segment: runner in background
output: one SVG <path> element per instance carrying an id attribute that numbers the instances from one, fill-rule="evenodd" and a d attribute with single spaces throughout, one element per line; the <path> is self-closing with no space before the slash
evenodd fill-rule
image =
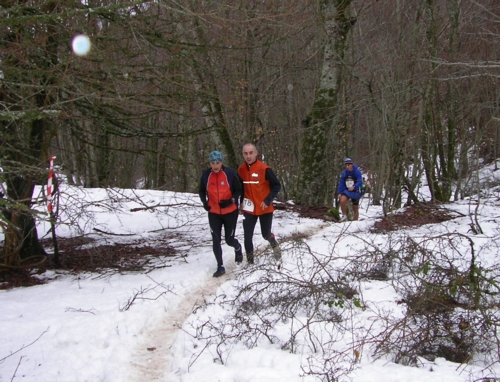
<path id="1" fill-rule="evenodd" d="M 362 175 L 360 171 L 350 158 L 346 158 L 344 162 L 345 163 L 345 167 L 340 176 L 340 180 L 338 188 L 338 199 L 340 203 L 341 209 L 343 215 L 340 221 L 343 222 L 348 219 L 347 208 L 347 203 L 349 199 L 352 201 L 354 216 L 353 220 L 359 220 L 359 202 L 362 195 L 361 188 L 363 182 Z"/>

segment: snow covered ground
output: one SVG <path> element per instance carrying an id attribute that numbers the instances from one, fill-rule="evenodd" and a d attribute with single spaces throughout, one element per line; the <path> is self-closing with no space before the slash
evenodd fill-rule
<path id="1" fill-rule="evenodd" d="M 206 214 L 196 195 L 144 190 L 125 190 L 114 192 L 98 189 L 63 188 L 61 206 L 71 199 L 74 209 L 62 212 L 61 219 L 68 224 L 57 227 L 58 237 L 68 237 L 83 233 L 100 239 L 103 244 L 134 243 L 141 239 L 151 246 L 167 244 L 177 250 L 178 256 L 158 259 L 150 271 L 123 273 L 109 272 L 74 274 L 61 271 L 50 271 L 40 276 L 48 281 L 42 285 L 0 291 L 0 381 L 176 381 L 301 382 L 318 381 L 319 377 L 306 374 L 325 361 L 320 355 L 331 349 L 339 366 L 351 371 L 340 380 L 362 382 L 473 381 L 489 376 L 500 377 L 500 366 L 496 363 L 487 368 L 484 364 L 464 365 L 437 358 L 433 362 L 420 357 L 417 368 L 391 362 L 389 357 L 374 358 L 371 347 L 355 346 L 357 340 L 378 326 L 377 318 L 384 314 L 397 318 L 403 314 L 403 305 L 390 282 L 367 279 L 357 284 L 358 294 L 353 305 L 332 307 L 351 319 L 342 333 L 336 331 L 339 326 L 327 324 L 297 333 L 293 342 L 284 345 L 294 326 L 307 321 L 307 308 L 299 309 L 293 319 L 275 321 L 265 335 L 250 344 L 228 338 L 222 343 L 216 333 L 231 325 L 230 317 L 237 294 L 254 293 L 256 289 L 245 290 L 245 285 L 259 286 L 263 277 L 271 277 L 281 286 L 292 280 L 308 280 L 317 270 L 318 259 L 334 259 L 339 268 L 348 267 L 355 253 L 367 248 L 382 247 L 395 238 L 410 237 L 414 239 L 457 233 L 473 241 L 480 261 L 485 265 L 498 262 L 500 204 L 497 191 L 491 190 L 483 196 L 477 210 L 475 200 L 468 199 L 445 206 L 457 216 L 446 222 L 401 230 L 392 236 L 370 232 L 375 220 L 382 216 L 381 207 L 362 202 L 359 222 L 333 223 L 303 218 L 292 212 L 276 211 L 273 229 L 283 250 L 283 263 L 275 263 L 257 226 L 254 242 L 261 254 L 255 266 L 235 266 L 232 248 L 223 245 L 226 275 L 215 280 L 212 275 L 216 268 Z M 71 225 L 68 216 L 84 209 L 92 214 L 80 215 Z M 476 219 L 484 233 L 472 234 L 470 224 Z M 49 231 L 49 226 L 41 221 L 39 228 L 40 237 Z M 241 216 L 236 236 L 243 241 Z M 259 321 L 249 317 L 250 326 Z M 104 235 L 93 228 L 113 234 Z M 240 328 L 228 328 L 228 334 Z M 322 349 L 312 346 L 320 342 Z"/>

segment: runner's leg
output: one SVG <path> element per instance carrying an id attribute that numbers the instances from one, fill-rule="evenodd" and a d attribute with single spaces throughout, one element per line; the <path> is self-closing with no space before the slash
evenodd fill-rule
<path id="1" fill-rule="evenodd" d="M 243 227 L 244 231 L 244 241 L 245 251 L 248 255 L 248 253 L 253 253 L 254 248 L 253 245 L 253 236 L 255 227 L 258 217 L 259 216 L 249 214 L 245 212 L 244 213 Z"/>
<path id="2" fill-rule="evenodd" d="M 341 209 L 343 216 L 347 216 L 347 203 L 349 199 L 346 195 L 342 194 L 340 198 L 340 203 Z"/>
<path id="3" fill-rule="evenodd" d="M 275 238 L 271 231 L 272 227 L 273 216 L 273 212 L 262 215 L 259 216 L 259 217 L 261 232 L 264 239 L 269 241 L 271 238 Z"/>
<path id="4" fill-rule="evenodd" d="M 228 245 L 232 247 L 236 250 L 240 247 L 240 243 L 235 237 L 235 232 L 237 224 L 238 214 L 238 210 L 236 210 L 229 214 L 223 216 L 224 224 L 225 240 Z"/>
<path id="5" fill-rule="evenodd" d="M 208 215 L 210 228 L 212 236 L 213 246 L 213 250 L 217 263 L 218 267 L 222 267 L 223 265 L 222 253 L 221 240 L 221 236 L 223 221 L 220 215 L 209 213 Z"/>
<path id="6" fill-rule="evenodd" d="M 354 214 L 353 220 L 356 221 L 359 219 L 359 205 L 360 199 L 352 199 L 353 210 Z"/>

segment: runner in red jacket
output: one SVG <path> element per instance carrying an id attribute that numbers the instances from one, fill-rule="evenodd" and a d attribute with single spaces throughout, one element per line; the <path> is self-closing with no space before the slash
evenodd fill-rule
<path id="1" fill-rule="evenodd" d="M 280 182 L 270 167 L 257 159 L 258 151 L 254 144 L 248 143 L 243 146 L 242 154 L 246 162 L 238 167 L 238 173 L 243 183 L 243 190 L 242 201 L 240 208 L 244 216 L 243 226 L 244 230 L 244 241 L 247 258 L 248 263 L 253 264 L 254 260 L 253 234 L 257 220 L 260 220 L 261 233 L 265 240 L 269 241 L 273 249 L 275 258 L 281 260 L 281 251 L 273 233 L 271 232 L 274 207 L 272 202 L 277 195 L 281 188 Z"/>
<path id="2" fill-rule="evenodd" d="M 226 272 L 223 264 L 221 240 L 222 228 L 224 226 L 226 244 L 235 248 L 235 259 L 236 263 L 241 263 L 243 258 L 241 245 L 235 237 L 234 238 L 238 215 L 238 204 L 242 190 L 241 183 L 236 172 L 232 169 L 223 165 L 223 155 L 218 151 L 212 151 L 209 156 L 211 168 L 204 171 L 201 177 L 199 189 L 199 196 L 207 213 L 212 236 L 213 244 L 213 250 L 217 263 L 217 271 L 212 275 L 217 278 Z"/>

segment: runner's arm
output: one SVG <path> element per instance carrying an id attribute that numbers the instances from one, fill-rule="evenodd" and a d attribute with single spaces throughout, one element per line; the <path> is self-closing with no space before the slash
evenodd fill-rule
<path id="1" fill-rule="evenodd" d="M 206 187 L 203 175 L 202 176 L 200 179 L 199 188 L 199 197 L 201 201 L 204 205 L 207 203 L 207 196 L 206 198 L 207 192 Z"/>
<path id="2" fill-rule="evenodd" d="M 267 168 L 266 171 L 266 180 L 269 182 L 270 186 L 270 191 L 269 195 L 265 198 L 264 203 L 269 206 L 276 197 L 279 192 L 281 189 L 281 184 L 279 180 L 274 173 L 271 168 Z"/>
<path id="3" fill-rule="evenodd" d="M 345 171 L 342 171 L 341 174 L 339 183 L 338 188 L 338 193 L 339 195 L 343 194 L 346 189 L 345 182 Z"/>
<path id="4" fill-rule="evenodd" d="M 237 174 L 235 174 L 235 175 L 232 182 L 232 186 L 233 192 L 232 194 L 236 204 L 238 205 L 242 202 L 243 189 L 241 180 Z"/>

